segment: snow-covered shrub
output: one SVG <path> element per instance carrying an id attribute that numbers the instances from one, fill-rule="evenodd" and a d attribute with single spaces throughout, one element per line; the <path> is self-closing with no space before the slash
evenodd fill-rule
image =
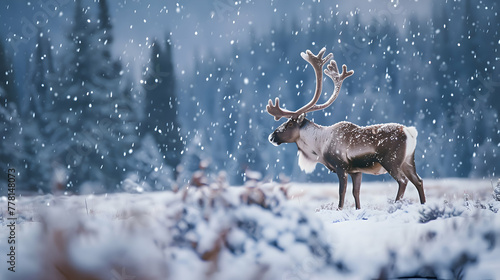
<path id="1" fill-rule="evenodd" d="M 19 238 L 25 246 L 18 246 L 17 256 L 19 264 L 15 273 L 6 273 L 6 278 L 0 273 L 0 279 L 40 279 L 44 280 L 73 279 L 160 279 L 168 274 L 168 267 L 162 262 L 162 252 L 154 242 L 155 239 L 168 240 L 168 236 L 162 236 L 153 231 L 148 233 L 144 230 L 152 219 L 137 209 L 118 215 L 112 220 L 92 214 L 88 215 L 81 215 L 79 209 L 67 209 L 63 212 L 61 206 L 62 201 L 58 199 L 54 206 L 41 211 L 35 222 L 22 224 L 28 230 L 20 232 Z M 57 200 L 46 199 L 53 202 Z M 124 278 L 130 276 L 134 278 Z"/>
<path id="2" fill-rule="evenodd" d="M 203 187 L 184 191 L 183 198 L 184 203 L 178 210 L 178 220 L 169 230 L 172 234 L 173 241 L 176 245 L 192 251 L 202 260 L 214 263 L 214 268 L 206 273 L 217 278 L 230 279 L 237 276 L 240 280 L 242 276 L 237 274 L 237 266 L 255 266 L 256 276 L 267 279 L 282 278 L 285 270 L 293 273 L 294 267 L 301 266 L 304 260 L 313 260 L 309 265 L 318 270 L 330 269 L 337 270 L 342 268 L 342 263 L 337 263 L 332 259 L 331 248 L 327 242 L 322 225 L 313 214 L 288 205 L 286 199 L 285 188 L 247 187 L 236 195 L 227 189 L 216 189 L 208 187 Z M 224 260 L 225 265 L 218 267 L 217 262 Z"/>
<path id="3" fill-rule="evenodd" d="M 411 249 L 399 252 L 395 250 L 391 250 L 391 258 L 389 262 L 381 268 L 381 274 L 388 278 L 421 278 L 444 279 L 489 279 L 491 276 L 479 268 L 475 267 L 479 261 L 486 262 L 490 261 L 484 259 L 485 252 L 498 251 L 496 243 L 500 237 L 499 227 L 500 223 L 484 220 L 476 221 L 472 218 L 453 218 L 440 222 L 434 220 L 429 223 L 434 223 L 432 227 L 420 237 L 420 242 L 411 245 Z"/>
<path id="4" fill-rule="evenodd" d="M 387 210 L 389 214 L 395 213 L 396 211 L 401 210 L 408 206 L 411 203 L 406 199 L 404 199 L 396 201 L 389 199 L 387 201 L 388 205 L 388 209 Z"/>
<path id="5" fill-rule="evenodd" d="M 493 192 L 493 196 L 496 201 L 500 201 L 500 179 L 498 180 Z"/>
<path id="6" fill-rule="evenodd" d="M 419 211 L 420 215 L 421 215 L 420 220 L 421 223 L 426 223 L 430 221 L 435 220 L 439 218 L 447 218 L 459 216 L 463 213 L 464 209 L 459 209 L 453 205 L 448 203 L 443 204 L 445 205 L 430 205 L 423 208 Z"/>

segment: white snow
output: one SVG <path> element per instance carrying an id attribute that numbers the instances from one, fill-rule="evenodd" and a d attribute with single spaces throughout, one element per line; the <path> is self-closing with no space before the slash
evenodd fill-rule
<path id="1" fill-rule="evenodd" d="M 170 192 L 119 193 L 103 195 L 18 197 L 16 204 L 16 273 L 7 271 L 6 252 L 8 248 L 7 200 L 4 196 L 0 201 L 1 218 L 0 223 L 0 279 L 63 279 L 61 274 L 96 279 L 365 279 L 427 276 L 440 278 L 499 279 L 500 275 L 497 265 L 500 261 L 500 202 L 494 198 L 496 182 L 485 180 L 443 179 L 439 180 L 423 180 L 428 203 L 419 205 L 417 191 L 409 184 L 403 202 L 393 203 L 397 190 L 396 182 L 363 183 L 361 188 L 361 210 L 355 210 L 353 198 L 347 195 L 344 210 L 336 211 L 338 195 L 337 184 L 293 184 L 282 186 L 277 183 L 258 183 L 258 187 L 200 188 L 189 187 L 176 193 Z"/>

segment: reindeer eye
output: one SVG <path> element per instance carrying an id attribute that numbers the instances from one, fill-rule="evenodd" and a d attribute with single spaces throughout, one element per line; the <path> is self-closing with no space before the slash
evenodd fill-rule
<path id="1" fill-rule="evenodd" d="M 289 127 L 293 126 L 293 123 L 291 122 L 290 121 L 287 125 L 287 127 Z"/>

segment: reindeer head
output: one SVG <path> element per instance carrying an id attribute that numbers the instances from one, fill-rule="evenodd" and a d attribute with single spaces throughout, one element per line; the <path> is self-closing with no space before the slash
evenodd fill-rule
<path id="1" fill-rule="evenodd" d="M 301 108 L 295 111 L 289 111 L 279 106 L 279 98 L 275 98 L 275 104 L 273 104 L 271 99 L 266 107 L 268 113 L 278 120 L 283 117 L 288 118 L 288 121 L 278 127 L 273 133 L 269 135 L 269 141 L 274 145 L 278 145 L 282 143 L 292 143 L 297 141 L 300 136 L 300 130 L 308 120 L 304 118 L 306 113 L 326 108 L 332 104 L 338 96 L 344 79 L 352 75 L 354 71 L 347 71 L 346 65 L 343 65 L 343 72 L 339 73 L 336 62 L 332 59 L 330 63 L 325 70 L 325 74 L 331 78 L 335 85 L 334 92 L 327 102 L 320 105 L 316 105 L 321 95 L 323 74 L 322 69 L 324 65 L 334 55 L 330 54 L 323 58 L 326 48 L 322 48 L 318 55 L 314 55 L 311 51 L 307 50 L 306 53 L 302 52 L 301 57 L 312 65 L 316 76 L 316 88 L 314 96 L 312 100 Z"/>
<path id="2" fill-rule="evenodd" d="M 299 139 L 300 135 L 300 128 L 306 123 L 305 116 L 305 112 L 296 119 L 290 118 L 284 123 L 279 126 L 274 132 L 270 134 L 268 138 L 271 143 L 276 146 L 285 143 L 291 143 L 295 142 Z"/>

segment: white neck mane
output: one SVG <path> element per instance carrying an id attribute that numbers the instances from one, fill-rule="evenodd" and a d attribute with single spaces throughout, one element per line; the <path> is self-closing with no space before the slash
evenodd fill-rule
<path id="1" fill-rule="evenodd" d="M 298 163 L 301 170 L 307 173 L 312 173 L 316 166 L 322 156 L 322 145 L 325 141 L 322 141 L 324 132 L 324 128 L 315 124 L 309 121 L 300 131 L 300 138 L 296 142 L 298 149 L 298 157 L 299 155 Z"/>

